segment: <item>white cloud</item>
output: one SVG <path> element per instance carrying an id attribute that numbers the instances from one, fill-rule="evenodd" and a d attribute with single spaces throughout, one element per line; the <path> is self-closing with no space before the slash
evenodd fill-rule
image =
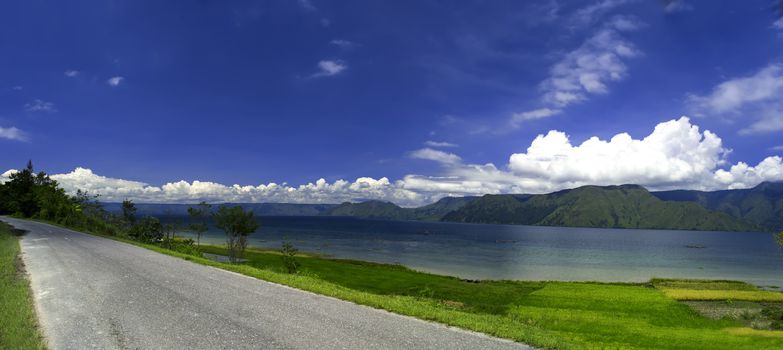
<path id="1" fill-rule="evenodd" d="M 318 62 L 318 67 L 320 71 L 312 76 L 317 77 L 334 76 L 342 72 L 349 67 L 342 61 L 336 60 L 323 60 Z"/>
<path id="2" fill-rule="evenodd" d="M 621 38 L 619 32 L 617 23 L 614 23 L 603 28 L 583 43 L 580 47 L 569 53 L 550 69 L 550 77 L 540 84 L 544 94 L 543 101 L 554 106 L 562 107 L 585 100 L 589 95 L 609 93 L 607 84 L 612 81 L 620 81 L 627 76 L 627 67 L 623 60 L 637 56 L 641 53 L 629 42 Z M 630 28 L 628 24 L 623 24 L 619 27 Z"/>
<path id="3" fill-rule="evenodd" d="M 783 151 L 783 145 L 780 145 L 772 147 L 771 146 L 770 150 L 777 151 Z"/>
<path id="4" fill-rule="evenodd" d="M 572 17 L 572 21 L 575 25 L 584 26 L 594 22 L 608 12 L 622 5 L 634 2 L 634 0 L 602 0 L 591 4 L 576 11 Z"/>
<path id="5" fill-rule="evenodd" d="M 715 86 L 710 93 L 702 96 L 692 94 L 688 95 L 687 99 L 691 109 L 698 115 L 708 115 L 717 117 L 740 118 L 754 118 L 749 126 L 740 129 L 740 134 L 749 134 L 778 131 L 783 130 L 783 65 L 775 63 L 763 68 L 751 75 L 730 79 Z"/>
<path id="6" fill-rule="evenodd" d="M 10 181 L 10 176 L 13 174 L 18 172 L 18 170 L 12 169 L 0 174 L 0 184 L 2 184 L 8 181 Z"/>
<path id="7" fill-rule="evenodd" d="M 698 127 L 691 124 L 688 118 L 684 117 L 657 125 L 652 133 L 643 139 L 636 140 L 626 133 L 617 134 L 609 140 L 601 140 L 595 136 L 577 146 L 572 145 L 567 135 L 558 131 L 551 131 L 546 135 L 538 135 L 526 152 L 511 155 L 509 162 L 509 170 L 516 175 L 545 179 L 556 183 L 605 184 L 630 183 L 639 183 L 656 187 L 691 186 L 703 180 L 704 176 L 720 164 L 727 150 L 722 147 L 721 139 L 709 131 L 700 132 Z"/>
<path id="8" fill-rule="evenodd" d="M 729 170 L 717 170 L 714 178 L 721 188 L 735 189 L 742 188 L 746 188 L 754 186 L 761 182 L 769 180 L 783 180 L 783 159 L 779 156 L 772 156 L 766 158 L 754 167 L 742 162 L 732 166 Z"/>
<path id="9" fill-rule="evenodd" d="M 15 91 L 19 91 L 23 90 L 23 86 L 17 85 L 10 88 Z"/>
<path id="10" fill-rule="evenodd" d="M 491 163 L 482 165 L 454 163 L 444 169 L 444 173 L 438 176 L 408 175 L 403 180 L 403 187 L 424 194 L 454 195 L 494 193 L 542 193 L 585 185 L 639 184 L 653 190 L 678 189 L 692 189 L 709 190 L 751 187 L 763 181 L 774 181 L 783 180 L 783 167 L 780 157 L 769 157 L 753 167 L 741 162 L 725 170 L 726 157 L 730 151 L 724 147 L 720 138 L 710 131 L 702 131 L 687 118 L 682 118 L 658 124 L 650 135 L 637 140 L 626 133 L 620 133 L 608 140 L 592 137 L 576 146 L 564 132 L 553 130 L 545 135 L 539 135 L 525 152 L 512 154 L 505 169 L 501 169 Z"/>
<path id="11" fill-rule="evenodd" d="M 783 17 L 782 17 L 775 22 L 772 25 L 773 28 L 783 30 Z"/>
<path id="12" fill-rule="evenodd" d="M 123 82 L 125 78 L 121 76 L 110 77 L 106 82 L 107 84 L 113 87 L 115 87 L 119 85 Z"/>
<path id="13" fill-rule="evenodd" d="M 546 108 L 541 108 L 539 109 L 533 110 L 519 113 L 515 113 L 512 115 L 511 122 L 512 127 L 518 127 L 522 122 L 531 120 L 547 118 L 561 113 L 562 111 L 558 109 Z"/>
<path id="14" fill-rule="evenodd" d="M 100 194 L 100 200 L 106 202 L 116 202 L 128 198 L 140 203 L 193 203 L 203 200 L 211 202 L 267 202 L 290 203 L 339 203 L 347 201 L 358 201 L 372 199 L 391 201 L 403 205 L 417 205 L 428 202 L 430 199 L 401 187 L 399 183 L 392 183 L 386 178 L 375 179 L 367 177 L 361 177 L 352 182 L 339 180 L 329 183 L 322 178 L 315 182 L 297 186 L 272 183 L 256 185 L 233 185 L 229 186 L 213 182 L 203 181 L 180 181 L 167 183 L 161 186 L 155 186 L 140 182 L 106 177 L 94 173 L 89 169 L 79 167 L 69 173 L 50 175 L 69 193 L 75 193 L 77 189 L 85 190 L 93 194 Z M 2 175 L 7 178 L 8 172 Z"/>
<path id="15" fill-rule="evenodd" d="M 22 141 L 27 141 L 28 137 L 26 133 L 19 129 L 15 127 L 3 128 L 5 127 L 0 127 L 0 139 L 4 139 Z"/>
<path id="16" fill-rule="evenodd" d="M 543 193 L 585 185 L 640 184 L 652 190 L 681 189 L 715 190 L 752 187 L 763 181 L 783 181 L 783 158 L 771 155 L 754 166 L 744 162 L 728 165 L 725 158 L 731 150 L 725 148 L 720 137 L 710 131 L 702 130 L 684 117 L 658 124 L 648 136 L 636 139 L 626 133 L 620 133 L 605 141 L 594 136 L 579 144 L 574 144 L 566 133 L 554 130 L 535 138 L 525 152 L 513 153 L 503 168 L 490 164 L 464 164 L 458 155 L 427 148 L 411 152 L 410 157 L 435 161 L 442 165 L 441 173 L 433 176 L 411 174 L 398 181 L 361 177 L 352 182 L 339 180 L 329 183 L 323 179 L 300 186 L 272 183 L 256 185 L 227 185 L 206 181 L 178 181 L 156 186 L 141 182 L 100 176 L 85 168 L 77 168 L 69 173 L 51 175 L 70 193 L 82 189 L 101 196 L 101 201 L 114 202 L 128 198 L 138 202 L 165 203 L 226 202 L 335 203 L 373 199 L 391 201 L 404 206 L 426 205 L 446 195 L 477 195 L 489 193 Z M 0 175 L 0 182 L 5 181 L 12 172 Z"/>
<path id="17" fill-rule="evenodd" d="M 66 70 L 64 73 L 65 76 L 71 78 L 76 77 L 81 74 L 80 73 L 80 72 L 76 70 Z"/>
<path id="18" fill-rule="evenodd" d="M 667 3 L 663 10 L 667 13 L 685 12 L 693 10 L 693 6 L 684 0 L 668 0 L 668 5 Z"/>
<path id="19" fill-rule="evenodd" d="M 316 6 L 309 0 L 297 0 L 297 4 L 303 9 L 307 11 L 316 11 L 318 10 Z"/>
<path id="20" fill-rule="evenodd" d="M 29 112 L 43 112 L 52 113 L 57 111 L 53 103 L 40 100 L 41 99 L 36 99 L 32 102 L 24 104 L 24 109 Z"/>
<path id="21" fill-rule="evenodd" d="M 711 93 L 705 96 L 690 95 L 689 99 L 691 103 L 712 113 L 723 113 L 736 112 L 743 107 L 751 103 L 762 102 L 780 98 L 783 88 L 783 67 L 778 64 L 771 64 L 752 75 L 748 76 L 731 79 L 721 83 L 712 89 Z"/>
<path id="22" fill-rule="evenodd" d="M 416 159 L 432 160 L 442 164 L 448 165 L 453 164 L 458 164 L 461 162 L 461 158 L 453 153 L 449 153 L 434 149 L 430 148 L 425 148 L 417 150 L 410 153 L 409 157 Z"/>
<path id="23" fill-rule="evenodd" d="M 356 44 L 353 42 L 347 40 L 339 39 L 335 39 L 330 41 L 330 44 L 338 47 L 342 49 L 348 49 L 353 48 Z"/>
<path id="24" fill-rule="evenodd" d="M 441 142 L 429 140 L 425 142 L 425 145 L 432 147 L 441 148 L 449 148 L 458 147 L 458 145 L 453 143 L 445 142 Z"/>

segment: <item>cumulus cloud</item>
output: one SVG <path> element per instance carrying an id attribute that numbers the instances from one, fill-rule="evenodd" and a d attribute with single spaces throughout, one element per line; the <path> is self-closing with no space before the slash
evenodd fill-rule
<path id="1" fill-rule="evenodd" d="M 64 73 L 65 76 L 71 78 L 78 77 L 76 76 L 80 75 L 80 72 L 76 70 L 66 70 Z"/>
<path id="2" fill-rule="evenodd" d="M 574 144 L 566 133 L 554 130 L 536 137 L 526 151 L 512 154 L 506 167 L 502 169 L 490 163 L 485 165 L 453 163 L 439 176 L 408 175 L 402 180 L 405 188 L 422 193 L 474 194 L 495 193 L 542 193 L 585 185 L 639 184 L 654 190 L 677 189 L 692 189 L 709 190 L 750 187 L 767 180 L 783 180 L 783 167 L 780 157 L 769 157 L 754 167 L 741 162 L 726 169 L 726 157 L 731 150 L 724 147 L 720 138 L 709 130 L 702 131 L 686 117 L 658 124 L 652 132 L 644 138 L 636 139 L 626 133 L 620 133 L 607 140 L 592 137 L 580 144 Z"/>
<path id="3" fill-rule="evenodd" d="M 441 142 L 429 140 L 425 142 L 425 145 L 432 147 L 441 148 L 449 148 L 458 147 L 458 145 L 453 143 L 445 142 Z"/>
<path id="4" fill-rule="evenodd" d="M 347 69 L 348 67 L 343 61 L 337 60 L 323 60 L 318 62 L 319 72 L 315 73 L 312 77 L 324 77 L 337 75 Z"/>
<path id="5" fill-rule="evenodd" d="M 461 162 L 461 158 L 455 154 L 441 151 L 430 148 L 424 148 L 411 152 L 409 156 L 414 159 L 419 159 L 430 160 L 435 161 L 442 164 L 458 164 Z"/>
<path id="6" fill-rule="evenodd" d="M 192 203 L 201 201 L 216 202 L 266 202 L 289 203 L 335 203 L 373 199 L 391 201 L 403 205 L 416 205 L 427 202 L 429 198 L 403 188 L 397 183 L 390 182 L 387 177 L 376 179 L 368 177 L 361 177 L 352 182 L 340 179 L 329 184 L 325 179 L 320 179 L 313 183 L 297 186 L 273 183 L 254 185 L 227 185 L 206 181 L 178 181 L 156 186 L 141 182 L 107 177 L 96 174 L 89 169 L 79 167 L 68 173 L 51 175 L 67 192 L 74 193 L 79 189 L 95 194 L 100 194 L 100 200 L 107 202 L 115 202 L 128 199 L 144 203 Z M 1 175 L 6 179 L 13 171 L 9 171 Z"/>
<path id="7" fill-rule="evenodd" d="M 698 115 L 705 115 L 730 118 L 754 118 L 750 125 L 740 130 L 740 134 L 749 134 L 778 131 L 783 130 L 783 64 L 773 63 L 750 75 L 730 79 L 720 83 L 712 89 L 710 93 L 703 95 L 690 94 L 686 97 L 690 108 Z"/>
<path id="8" fill-rule="evenodd" d="M 512 127 L 518 127 L 522 123 L 526 121 L 547 118 L 561 113 L 561 110 L 557 109 L 549 108 L 541 108 L 539 109 L 533 110 L 519 113 L 515 113 L 512 115 L 511 122 Z"/>
<path id="9" fill-rule="evenodd" d="M 116 76 L 108 79 L 106 82 L 109 86 L 115 87 L 120 85 L 124 80 L 125 78 L 121 76 Z"/>
<path id="10" fill-rule="evenodd" d="M 428 148 L 410 152 L 410 157 L 438 162 L 442 167 L 437 175 L 410 174 L 397 181 L 361 177 L 352 182 L 339 180 L 329 183 L 323 179 L 300 186 L 273 183 L 254 185 L 227 185 L 206 181 L 176 181 L 157 186 L 137 181 L 105 177 L 83 167 L 68 173 L 51 175 L 71 194 L 78 189 L 101 195 L 102 201 L 115 202 L 128 198 L 138 202 L 162 203 L 231 202 L 332 203 L 373 199 L 391 201 L 404 206 L 416 206 L 430 203 L 444 196 L 477 195 L 492 193 L 543 193 L 586 185 L 640 184 L 652 190 L 683 189 L 715 190 L 753 187 L 763 181 L 783 181 L 783 157 L 771 156 L 754 165 L 743 162 L 728 164 L 726 158 L 730 152 L 716 134 L 692 124 L 689 118 L 683 117 L 658 124 L 651 133 L 639 139 L 624 132 L 605 140 L 593 136 L 577 145 L 565 132 L 554 130 L 536 137 L 525 151 L 511 154 L 507 164 L 501 167 L 491 164 L 465 164 L 458 155 Z M 13 171 L 7 171 L 0 176 L 0 182 L 6 181 Z"/>
<path id="11" fill-rule="evenodd" d="M 50 113 L 57 112 L 57 110 L 52 102 L 48 102 L 38 99 L 36 99 L 31 102 L 24 105 L 24 109 L 29 112 L 45 112 Z"/>
<path id="12" fill-rule="evenodd" d="M 26 133 L 19 129 L 15 127 L 3 128 L 5 127 L 0 127 L 0 139 L 4 139 L 20 141 L 27 141 L 28 137 Z"/>
<path id="13" fill-rule="evenodd" d="M 617 134 L 609 140 L 602 140 L 593 136 L 578 146 L 572 145 L 567 135 L 559 131 L 551 131 L 545 135 L 539 135 L 532 143 L 525 153 L 512 154 L 509 161 L 509 171 L 520 176 L 545 179 L 550 182 L 569 184 L 600 184 L 637 183 L 658 187 L 670 187 L 699 185 L 705 174 L 713 170 L 722 162 L 727 150 L 723 148 L 721 139 L 709 131 L 700 132 L 698 126 L 692 125 L 688 118 L 684 117 L 657 125 L 652 133 L 643 139 L 634 139 L 627 133 Z"/>

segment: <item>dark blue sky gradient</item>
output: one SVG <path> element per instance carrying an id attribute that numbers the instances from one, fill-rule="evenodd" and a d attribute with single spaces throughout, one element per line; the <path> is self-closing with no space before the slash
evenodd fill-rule
<path id="1" fill-rule="evenodd" d="M 0 127 L 17 127 L 29 135 L 26 142 L 0 139 L 0 170 L 22 166 L 30 158 L 49 173 L 63 173 L 82 165 L 102 175 L 159 184 L 182 179 L 248 184 L 273 182 L 304 183 L 323 177 L 329 181 L 365 176 L 398 179 L 407 174 L 436 174 L 438 165 L 406 156 L 428 140 L 447 141 L 460 145 L 452 150 L 469 163 L 506 164 L 511 153 L 524 151 L 536 135 L 555 129 L 567 132 L 577 144 L 592 136 L 606 138 L 623 131 L 637 138 L 648 135 L 656 124 L 692 113 L 685 101 L 689 93 L 704 95 L 723 80 L 751 74 L 781 59 L 783 39 L 771 26 L 775 19 L 767 1 L 690 1 L 694 10 L 667 14 L 658 1 L 636 1 L 612 10 L 602 18 L 618 13 L 637 17 L 646 27 L 623 36 L 644 54 L 626 61 L 628 77 L 608 84 L 609 92 L 569 106 L 558 116 L 526 122 L 517 130 L 508 129 L 510 114 L 542 107 L 540 85 L 549 75 L 549 68 L 586 39 L 603 19 L 576 28 L 569 20 L 574 12 L 590 2 L 561 2 L 555 18 L 548 18 L 551 1 L 310 1 L 311 8 L 297 1 L 25 1 L 3 1 L 0 13 Z M 709 116 L 691 118 L 693 123 L 717 133 L 732 152 L 727 160 L 754 163 L 781 152 L 769 148 L 783 144 L 780 132 L 741 136 L 737 131 L 753 121 L 752 116 L 728 119 Z M 333 76 L 313 77 L 321 60 L 341 61 L 349 68 Z M 24 106 L 37 99 L 52 103 L 56 112 L 27 111 Z M 346 49 L 329 43 L 337 38 L 355 43 Z M 112 88 L 105 81 L 114 76 L 125 77 L 121 84 Z M 81 72 L 74 78 L 64 76 L 67 69 Z"/>

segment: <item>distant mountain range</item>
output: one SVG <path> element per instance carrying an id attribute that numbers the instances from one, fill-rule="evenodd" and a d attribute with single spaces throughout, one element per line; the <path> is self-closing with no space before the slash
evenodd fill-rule
<path id="1" fill-rule="evenodd" d="M 246 203 L 238 204 L 260 216 L 347 216 L 399 220 L 420 220 L 481 223 L 610 228 L 663 229 L 734 231 L 778 231 L 783 229 L 783 182 L 765 182 L 751 189 L 718 191 L 710 192 L 686 190 L 651 192 L 639 185 L 605 186 L 587 186 L 540 195 L 519 194 L 487 195 L 479 197 L 446 197 L 432 204 L 416 208 L 403 208 L 389 202 L 369 201 L 358 203 L 326 204 Z M 188 204 L 137 204 L 137 214 L 142 215 L 187 215 Z M 105 209 L 118 212 L 121 207 L 119 203 L 106 203 Z"/>
<path id="2" fill-rule="evenodd" d="M 588 186 L 541 195 L 487 195 L 471 202 L 463 207 L 444 216 L 443 221 L 483 223 L 495 223 L 552 226 L 616 228 L 653 229 L 675 229 L 721 231 L 753 231 L 759 229 L 755 225 L 721 212 L 709 210 L 693 202 L 684 202 L 664 201 L 653 195 L 643 187 L 635 185 L 601 187 L 597 186 Z"/>
<path id="3" fill-rule="evenodd" d="M 708 209 L 725 213 L 733 217 L 742 219 L 757 226 L 764 231 L 775 232 L 783 230 L 783 182 L 764 182 L 750 189 L 727 190 L 710 192 L 679 190 L 673 191 L 655 192 L 651 193 L 661 200 L 683 202 L 694 202 Z"/>

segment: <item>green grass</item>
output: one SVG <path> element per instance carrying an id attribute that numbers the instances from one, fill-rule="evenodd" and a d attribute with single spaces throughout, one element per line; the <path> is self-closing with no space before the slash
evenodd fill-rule
<path id="1" fill-rule="evenodd" d="M 241 267 L 261 271 L 273 281 L 400 313 L 462 327 L 543 347 L 559 348 L 700 349 L 781 349 L 783 340 L 772 333 L 761 333 L 744 330 L 736 320 L 709 320 L 688 307 L 668 297 L 653 285 L 711 289 L 738 289 L 747 288 L 743 282 L 719 281 L 656 280 L 647 284 L 630 284 L 506 281 L 471 281 L 413 271 L 402 266 L 304 256 L 298 258 L 304 271 L 301 276 L 283 275 L 280 255 L 273 252 L 250 250 L 245 257 L 249 260 Z M 225 254 L 225 248 L 205 245 L 201 250 L 215 254 Z M 306 278 L 316 285 L 299 286 L 297 278 Z M 403 304 L 390 301 L 409 300 Z"/>
<path id="2" fill-rule="evenodd" d="M 228 264 L 168 250 L 158 246 L 120 239 L 158 252 L 304 290 L 402 314 L 518 341 L 542 348 L 561 349 L 783 349 L 783 339 L 778 332 L 754 330 L 743 326 L 739 321 L 727 319 L 714 320 L 704 317 L 686 305 L 666 296 L 656 285 L 701 290 L 743 290 L 745 284 L 727 281 L 701 281 L 657 280 L 642 284 L 623 283 L 496 281 L 471 281 L 413 271 L 402 266 L 326 258 L 315 255 L 303 255 L 296 257 L 302 266 L 298 275 L 283 273 L 281 254 L 272 251 L 249 250 L 244 257 L 249 260 L 243 264 Z M 202 246 L 204 252 L 225 255 L 224 247 Z"/>
<path id="3" fill-rule="evenodd" d="M 29 287 L 29 283 L 24 273 L 19 255 L 20 251 L 18 240 L 13 231 L 8 225 L 0 222 L 0 349 L 46 349 L 38 327 L 34 306 Z"/>

